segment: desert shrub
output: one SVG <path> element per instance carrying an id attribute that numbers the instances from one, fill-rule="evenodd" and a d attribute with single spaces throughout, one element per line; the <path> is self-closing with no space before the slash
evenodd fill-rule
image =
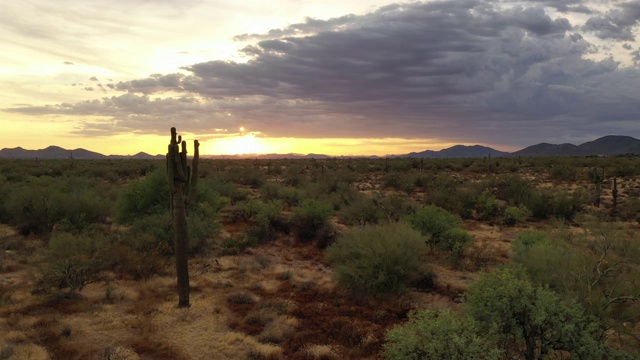
<path id="1" fill-rule="evenodd" d="M 577 177 L 577 169 L 575 165 L 569 160 L 563 159 L 552 165 L 550 172 L 550 176 L 552 179 L 564 181 L 575 181 Z"/>
<path id="2" fill-rule="evenodd" d="M 106 250 L 110 247 L 111 241 L 102 231 L 89 231 L 78 234 L 72 234 L 67 232 L 57 231 L 52 234 L 47 247 L 42 250 L 36 264 L 42 276 L 40 285 L 44 291 L 52 288 L 63 289 L 67 288 L 73 291 L 81 291 L 85 285 L 101 280 L 101 276 L 106 267 L 107 262 L 105 258 Z"/>
<path id="3" fill-rule="evenodd" d="M 306 180 L 305 170 L 302 166 L 295 164 L 297 165 L 292 165 L 287 167 L 284 171 L 282 175 L 283 181 L 286 185 L 294 187 L 299 187 L 303 185 Z"/>
<path id="4" fill-rule="evenodd" d="M 208 180 L 206 186 L 210 188 L 214 192 L 218 194 L 223 197 L 227 198 L 232 205 L 234 205 L 239 202 L 246 200 L 251 196 L 252 192 L 251 190 L 240 187 L 233 183 L 225 181 L 219 178 L 213 178 L 215 179 Z M 200 185 L 198 190 L 199 192 L 201 187 Z"/>
<path id="5" fill-rule="evenodd" d="M 470 317 L 457 315 L 449 310 L 445 310 L 437 312 L 432 310 L 425 310 L 418 312 L 410 313 L 408 322 L 397 326 L 388 331 L 385 337 L 384 352 L 385 359 L 393 360 L 400 359 L 455 359 L 459 360 L 468 359 L 499 359 L 501 354 L 496 345 L 493 332 L 482 332 L 477 321 Z"/>
<path id="6" fill-rule="evenodd" d="M 131 224 L 137 219 L 150 215 L 154 215 L 170 212 L 170 201 L 169 188 L 165 172 L 161 170 L 157 170 L 142 179 L 133 182 L 129 184 L 123 189 L 118 198 L 116 205 L 116 220 L 121 223 Z"/>
<path id="7" fill-rule="evenodd" d="M 442 208 L 431 205 L 421 209 L 407 218 L 412 227 L 419 231 L 427 237 L 427 242 L 432 248 L 436 247 L 441 248 L 448 249 L 452 246 L 449 240 L 449 234 L 451 230 L 459 228 L 462 223 L 460 219 Z"/>
<path id="8" fill-rule="evenodd" d="M 104 221 L 109 214 L 111 205 L 111 199 L 105 184 L 93 182 L 89 179 L 79 178 L 51 178 L 47 176 L 39 178 L 29 178 L 18 184 L 12 184 L 5 194 L 4 201 L 2 205 L 4 216 L 9 224 L 15 225 L 23 234 L 31 233 L 49 234 L 56 223 L 69 230 L 77 231 L 86 227 L 92 223 Z"/>
<path id="9" fill-rule="evenodd" d="M 582 308 L 574 302 L 566 300 L 547 288 L 532 284 L 523 269 L 519 267 L 507 268 L 484 274 L 470 286 L 466 294 L 466 307 L 469 312 L 480 324 L 480 331 L 489 333 L 495 329 L 507 358 L 511 358 L 515 355 L 527 359 L 537 359 L 558 356 L 561 351 L 570 353 L 578 358 L 591 359 L 609 358 L 607 348 L 598 340 L 603 330 L 592 318 L 585 316 Z"/>
<path id="10" fill-rule="evenodd" d="M 415 177 L 411 175 L 406 173 L 394 172 L 384 174 L 381 180 L 383 188 L 389 188 L 404 192 L 410 194 L 414 192 L 416 186 Z"/>
<path id="11" fill-rule="evenodd" d="M 172 253 L 168 243 L 161 241 L 150 235 L 133 231 L 129 231 L 121 234 L 120 238 L 114 243 L 108 251 L 108 257 L 111 269 L 116 272 L 126 274 L 130 276 L 135 280 L 146 280 L 156 275 L 162 274 L 168 263 L 167 255 Z"/>
<path id="12" fill-rule="evenodd" d="M 280 198 L 287 206 L 289 208 L 296 206 L 299 206 L 302 201 L 305 197 L 304 191 L 294 187 L 288 186 L 282 188 L 280 194 Z"/>
<path id="13" fill-rule="evenodd" d="M 636 198 L 627 198 L 618 208 L 618 215 L 620 219 L 627 221 L 635 221 L 640 223 L 640 199 Z"/>
<path id="14" fill-rule="evenodd" d="M 502 220 L 502 224 L 506 226 L 513 226 L 517 224 L 524 224 L 529 216 L 531 216 L 531 211 L 525 206 L 521 204 L 517 206 L 508 206 L 504 211 Z"/>
<path id="15" fill-rule="evenodd" d="M 336 281 L 339 286 L 354 295 L 361 296 L 381 296 L 385 294 L 401 294 L 406 290 L 408 279 L 418 271 L 421 256 L 426 252 L 425 239 L 420 233 L 404 223 L 392 223 L 388 224 L 369 226 L 355 229 L 339 237 L 326 251 L 326 257 L 333 267 Z"/>
<path id="16" fill-rule="evenodd" d="M 461 181 L 451 176 L 443 175 L 435 178 L 427 188 L 427 192 L 425 198 L 426 203 L 440 207 L 465 219 L 472 218 L 472 211 L 476 206 L 478 198 L 483 190 L 481 184 L 477 184 Z"/>
<path id="17" fill-rule="evenodd" d="M 324 202 L 307 200 L 299 207 L 294 209 L 290 219 L 290 226 L 299 241 L 310 241 L 316 239 L 330 224 L 329 220 L 332 213 L 330 206 Z"/>
<path id="18" fill-rule="evenodd" d="M 220 194 L 212 184 L 211 182 L 201 179 L 198 185 L 195 198 L 192 204 L 188 204 L 188 214 L 197 213 L 206 216 L 216 216 L 222 209 L 230 204 L 230 198 L 224 195 Z"/>
<path id="19" fill-rule="evenodd" d="M 69 179 L 63 184 L 62 191 L 52 196 L 50 212 L 54 222 L 64 222 L 69 230 L 80 230 L 94 223 L 100 223 L 104 221 L 110 213 L 112 203 L 108 196 L 108 191 L 102 184 L 90 185 L 88 179 Z"/>
<path id="20" fill-rule="evenodd" d="M 465 250 L 471 246 L 473 242 L 473 236 L 462 228 L 454 228 L 449 230 L 446 234 L 446 241 L 442 244 L 444 249 L 448 251 L 449 253 L 450 260 L 453 266 L 457 268 L 460 264 L 461 259 L 464 254 Z"/>
<path id="21" fill-rule="evenodd" d="M 385 195 L 381 193 L 376 193 L 373 198 L 374 203 L 382 214 L 382 217 L 389 221 L 397 221 L 415 212 L 418 206 L 418 204 L 409 198 L 402 196 L 393 194 L 389 195 Z"/>
<path id="22" fill-rule="evenodd" d="M 484 190 L 480 195 L 477 200 L 475 208 L 478 214 L 479 220 L 487 220 L 492 218 L 497 215 L 500 209 L 500 204 L 496 197 L 488 191 Z"/>
<path id="23" fill-rule="evenodd" d="M 268 181 L 262 185 L 261 190 L 261 198 L 263 201 L 276 200 L 280 199 L 280 194 L 282 186 L 278 182 Z"/>
<path id="24" fill-rule="evenodd" d="M 277 201 L 271 201 L 266 203 L 258 203 L 260 204 L 254 217 L 250 222 L 248 231 L 247 233 L 250 239 L 258 243 L 263 243 L 275 240 L 279 233 L 289 233 L 289 225 L 288 220 L 282 213 L 282 203 Z"/>
<path id="25" fill-rule="evenodd" d="M 340 209 L 339 216 L 342 223 L 349 225 L 358 225 L 377 224 L 382 216 L 382 210 L 374 201 L 374 199 L 364 196 L 359 199 Z"/>
<path id="26" fill-rule="evenodd" d="M 248 234 L 236 234 L 222 239 L 220 246 L 221 246 L 223 255 L 237 255 L 241 253 L 247 249 L 258 244 L 254 239 L 249 238 Z"/>
<path id="27" fill-rule="evenodd" d="M 496 181 L 497 197 L 502 200 L 506 201 L 511 205 L 526 204 L 533 195 L 535 188 L 530 181 L 515 174 L 501 177 Z"/>
<path id="28" fill-rule="evenodd" d="M 556 230 L 552 232 L 529 231 L 521 233 L 513 243 L 513 260 L 522 265 L 531 280 L 536 284 L 546 286 L 569 299 L 574 299 L 580 303 L 587 313 L 598 317 L 603 324 L 621 334 L 618 341 L 622 348 L 638 352 L 638 339 L 631 336 L 625 336 L 629 330 L 624 323 L 640 316 L 637 307 L 629 305 L 628 300 L 636 298 L 637 290 L 640 286 L 640 267 L 636 260 L 640 255 L 640 237 L 637 232 L 607 224 L 586 222 L 581 225 L 583 231 L 577 234 L 568 231 L 564 232 Z"/>
<path id="29" fill-rule="evenodd" d="M 252 167 L 247 166 L 246 165 L 242 167 L 236 167 L 232 169 L 228 172 L 224 174 L 224 178 L 226 181 L 256 188 L 260 188 L 266 181 L 266 174 L 259 169 Z"/>
<path id="30" fill-rule="evenodd" d="M 566 191 L 551 189 L 539 189 L 532 194 L 525 204 L 531 211 L 533 217 L 540 219 L 547 219 L 551 217 L 570 220 L 580 211 L 584 208 L 588 201 L 585 192 L 579 189 L 571 193 Z"/>
<path id="31" fill-rule="evenodd" d="M 292 186 L 283 186 L 277 183 L 273 182 L 266 182 L 261 189 L 261 198 L 263 201 L 280 200 L 289 207 L 295 206 L 299 205 L 303 196 L 302 191 Z"/>
<path id="32" fill-rule="evenodd" d="M 190 249 L 190 253 L 193 255 L 205 253 L 209 246 L 211 239 L 219 234 L 222 228 L 221 224 L 217 221 L 213 219 L 194 214 L 188 217 L 188 232 Z M 173 240 L 171 243 L 172 247 L 176 245 Z"/>
<path id="33" fill-rule="evenodd" d="M 50 195 L 56 192 L 47 185 L 41 186 L 37 184 L 24 183 L 19 185 L 14 186 L 4 199 L 3 206 L 7 215 L 8 223 L 17 227 L 20 232 L 24 234 L 33 233 L 46 233 L 50 232 L 53 226 L 54 222 L 49 211 L 50 203 Z"/>
<path id="34" fill-rule="evenodd" d="M 173 227 L 173 221 L 170 213 L 162 213 L 143 217 L 134 221 L 132 227 L 135 231 L 152 236 L 159 241 L 167 244 L 170 250 L 170 254 L 173 254 L 175 247 L 175 243 Z M 207 241 L 219 233 L 221 229 L 220 223 L 214 219 L 204 217 L 197 214 L 192 214 L 187 220 L 189 237 L 190 253 L 193 255 L 201 253 L 205 251 L 208 245 Z"/>
<path id="35" fill-rule="evenodd" d="M 255 199 L 247 199 L 249 200 L 242 201 L 236 204 L 232 211 L 234 221 L 249 221 L 255 218 L 259 211 L 262 206 L 263 202 L 259 200 Z"/>

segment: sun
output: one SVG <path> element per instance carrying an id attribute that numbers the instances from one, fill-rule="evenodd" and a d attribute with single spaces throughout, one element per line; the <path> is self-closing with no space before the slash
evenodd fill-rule
<path id="1" fill-rule="evenodd" d="M 229 155 L 244 154 L 262 154 L 268 152 L 268 145 L 265 140 L 257 136 L 253 133 L 248 133 L 246 134 L 240 134 L 217 139 L 207 148 L 207 153 L 216 155 L 221 154 Z"/>

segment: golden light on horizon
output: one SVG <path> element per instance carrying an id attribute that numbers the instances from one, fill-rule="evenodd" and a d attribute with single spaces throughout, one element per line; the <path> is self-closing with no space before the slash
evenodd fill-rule
<path id="1" fill-rule="evenodd" d="M 244 127 L 239 128 L 243 134 L 221 138 L 212 141 L 203 149 L 203 153 L 208 154 L 228 154 L 232 155 L 239 154 L 262 154 L 269 151 L 269 147 L 263 139 L 258 137 L 252 133 L 244 134 Z"/>

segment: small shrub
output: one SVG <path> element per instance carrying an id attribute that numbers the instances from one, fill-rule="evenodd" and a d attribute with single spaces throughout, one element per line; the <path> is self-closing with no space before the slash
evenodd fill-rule
<path id="1" fill-rule="evenodd" d="M 517 224 L 524 224 L 529 216 L 531 216 L 531 211 L 525 206 L 521 204 L 517 206 L 510 206 L 505 209 L 502 220 L 502 224 L 506 226 L 513 226 Z"/>
<path id="2" fill-rule="evenodd" d="M 462 224 L 461 220 L 444 209 L 436 206 L 431 205 L 424 208 L 409 216 L 408 220 L 412 227 L 416 229 L 426 236 L 428 244 L 433 248 L 435 247 L 444 248 L 450 247 L 448 243 L 448 237 L 450 230 L 457 228 Z"/>
<path id="3" fill-rule="evenodd" d="M 289 225 L 288 220 L 282 213 L 282 203 L 277 201 L 272 201 L 267 203 L 261 203 L 254 217 L 250 222 L 250 225 L 248 231 L 248 236 L 257 243 L 264 243 L 272 241 L 276 239 L 279 233 L 289 233 Z"/>
<path id="4" fill-rule="evenodd" d="M 355 229 L 339 238 L 326 250 L 326 257 L 333 267 L 336 280 L 339 286 L 348 291 L 353 295 L 378 297 L 388 293 L 400 294 L 405 291 L 409 279 L 418 269 L 420 257 L 425 253 L 426 249 L 424 238 L 420 233 L 404 223 L 392 223 L 383 225 L 378 225 Z"/>
<path id="5" fill-rule="evenodd" d="M 301 207 L 295 209 L 290 219 L 291 227 L 295 234 L 297 239 L 304 242 L 313 240 L 319 237 L 319 235 L 330 226 L 329 219 L 332 212 L 330 207 L 325 203 L 317 201 L 304 201 Z"/>
<path id="6" fill-rule="evenodd" d="M 459 228 L 455 228 L 450 230 L 446 234 L 446 241 L 442 244 L 442 248 L 449 251 L 449 256 L 453 266 L 457 268 L 460 264 L 465 251 L 473 242 L 473 236 L 463 229 Z"/>
<path id="7" fill-rule="evenodd" d="M 223 254 L 228 255 L 236 255 L 241 253 L 248 248 L 255 246 L 257 244 L 255 240 L 251 240 L 246 234 L 239 234 L 227 237 L 222 240 L 221 245 Z"/>
<path id="8" fill-rule="evenodd" d="M 257 298 L 254 294 L 247 292 L 239 292 L 231 294 L 227 297 L 227 302 L 234 304 L 254 304 L 257 302 Z"/>
<path id="9" fill-rule="evenodd" d="M 476 205 L 476 210 L 478 214 L 480 220 L 487 220 L 492 218 L 497 215 L 497 214 L 500 209 L 500 204 L 494 195 L 487 191 L 483 191 L 479 196 Z"/>
<path id="10" fill-rule="evenodd" d="M 134 231 L 130 231 L 121 235 L 120 239 L 111 247 L 108 254 L 112 269 L 117 272 L 124 273 L 130 276 L 135 280 L 147 280 L 155 275 L 162 274 L 168 263 L 167 255 L 172 253 L 168 243 L 159 240 L 150 235 Z"/>
<path id="11" fill-rule="evenodd" d="M 494 334 L 481 331 L 480 326 L 473 318 L 466 316 L 457 316 L 449 310 L 445 310 L 438 312 L 430 310 L 411 313 L 406 323 L 395 327 L 385 335 L 384 354 L 385 359 L 393 360 L 398 359 L 499 359 L 501 352 L 496 346 Z"/>
<path id="12" fill-rule="evenodd" d="M 43 290 L 48 290 L 53 287 L 60 289 L 68 288 L 72 291 L 81 291 L 85 285 L 101 280 L 101 276 L 107 262 L 103 255 L 110 244 L 109 239 L 103 234 L 98 233 L 88 234 L 84 233 L 76 235 L 64 232 L 55 232 L 52 236 L 47 247 L 42 252 L 37 265 L 42 275 L 41 285 Z"/>
<path id="13" fill-rule="evenodd" d="M 119 195 L 116 205 L 116 220 L 121 223 L 131 224 L 137 219 L 150 215 L 153 215 L 170 212 L 170 206 L 169 188 L 165 172 L 161 170 L 157 170 L 140 180 L 130 183 Z"/>
<path id="14" fill-rule="evenodd" d="M 356 201 L 349 204 L 348 206 L 341 208 L 339 215 L 340 219 L 344 224 L 351 225 L 359 225 L 374 224 L 378 223 L 382 215 L 381 209 L 376 204 L 372 198 L 364 197 Z"/>

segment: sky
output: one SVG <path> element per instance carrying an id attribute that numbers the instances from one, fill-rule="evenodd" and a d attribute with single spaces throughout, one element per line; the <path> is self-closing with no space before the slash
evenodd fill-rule
<path id="1" fill-rule="evenodd" d="M 79 147 L 108 154 L 165 153 L 172 125 L 188 140 L 198 139 L 205 154 L 288 153 L 343 155 L 385 155 L 446 148 L 456 144 L 479 144 L 510 152 L 540 142 L 578 144 L 607 135 L 626 135 L 640 138 L 640 1 L 527 0 L 455 0 L 412 2 L 380 0 L 273 0 L 269 1 L 191 0 L 25 0 L 4 3 L 0 12 L 0 148 L 40 149 L 54 144 L 71 150 Z"/>

